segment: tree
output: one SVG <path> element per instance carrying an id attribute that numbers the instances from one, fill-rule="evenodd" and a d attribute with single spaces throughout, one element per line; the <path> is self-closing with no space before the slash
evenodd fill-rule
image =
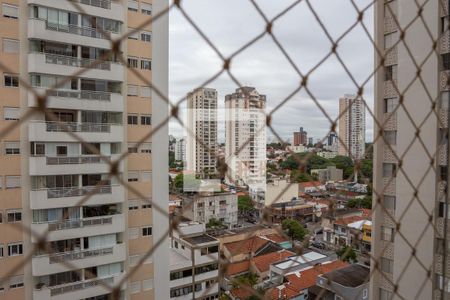
<path id="1" fill-rule="evenodd" d="M 337 256 L 343 261 L 350 262 L 348 263 L 353 263 L 357 262 L 357 255 L 353 248 L 350 246 L 345 245 L 340 248 L 340 249 L 336 251 Z"/>
<path id="2" fill-rule="evenodd" d="M 221 229 L 225 227 L 226 227 L 220 220 L 213 218 L 212 217 L 206 225 L 207 228 L 214 229 Z"/>
<path id="3" fill-rule="evenodd" d="M 174 168 L 176 167 L 175 158 L 175 153 L 173 151 L 169 151 L 169 166 L 170 168 Z"/>
<path id="4" fill-rule="evenodd" d="M 247 195 L 243 195 L 238 197 L 238 210 L 241 212 L 247 212 L 253 210 L 254 208 L 251 198 Z"/>
<path id="5" fill-rule="evenodd" d="M 362 176 L 370 180 L 370 182 L 372 182 L 373 172 L 373 160 L 369 159 L 362 159 L 360 163 L 360 171 Z"/>
<path id="6" fill-rule="evenodd" d="M 282 228 L 289 237 L 294 240 L 302 241 L 307 233 L 307 231 L 299 221 L 292 219 L 284 219 L 282 223 Z"/>
<path id="7" fill-rule="evenodd" d="M 258 281 L 258 275 L 255 273 L 249 272 L 251 273 L 249 273 L 236 277 L 234 282 L 233 283 L 234 288 L 236 288 L 242 285 L 244 285 L 250 287 L 254 286 Z"/>
<path id="8" fill-rule="evenodd" d="M 361 208 L 372 209 L 372 196 L 366 196 L 365 198 L 361 199 L 352 199 L 347 202 L 346 206 L 349 208 Z"/>

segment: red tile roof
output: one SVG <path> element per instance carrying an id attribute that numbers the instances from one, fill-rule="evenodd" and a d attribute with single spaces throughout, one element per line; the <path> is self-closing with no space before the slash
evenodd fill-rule
<path id="1" fill-rule="evenodd" d="M 342 225 L 344 226 L 349 224 L 355 222 L 367 219 L 361 216 L 349 216 L 351 217 L 346 217 L 335 221 L 335 224 L 338 225 Z"/>
<path id="2" fill-rule="evenodd" d="M 249 260 L 245 260 L 243 261 L 234 263 L 230 263 L 227 268 L 225 273 L 227 276 L 231 276 L 240 274 L 248 271 L 249 270 L 250 262 Z"/>
<path id="3" fill-rule="evenodd" d="M 254 295 L 254 292 L 251 292 L 250 290 L 242 288 L 234 288 L 236 289 L 232 289 L 230 292 L 233 296 L 233 297 L 244 300 L 245 299 L 249 298 L 250 296 Z"/>
<path id="4" fill-rule="evenodd" d="M 279 234 L 275 233 L 271 234 L 269 234 L 265 235 L 265 237 L 275 243 L 280 243 L 284 242 L 289 241 L 289 239 Z"/>
<path id="5" fill-rule="evenodd" d="M 284 249 L 283 250 L 275 252 L 270 253 L 252 258 L 251 262 L 259 271 L 260 272 L 265 272 L 269 270 L 271 264 L 279 262 L 287 258 L 296 254 L 292 252 Z"/>
<path id="6" fill-rule="evenodd" d="M 248 254 L 256 251 L 269 242 L 268 240 L 258 236 L 254 236 L 250 238 L 242 241 L 233 242 L 224 244 L 224 247 L 228 249 L 228 250 L 233 256 L 239 254 Z"/>
<path id="7" fill-rule="evenodd" d="M 368 218 L 370 218 L 371 220 L 372 214 L 372 210 L 370 209 L 361 208 L 360 211 L 362 211 L 362 216 Z"/>
<path id="8" fill-rule="evenodd" d="M 300 182 L 299 185 L 300 188 L 311 187 L 315 187 L 320 186 L 323 184 L 319 181 L 314 181 L 312 182 Z"/>

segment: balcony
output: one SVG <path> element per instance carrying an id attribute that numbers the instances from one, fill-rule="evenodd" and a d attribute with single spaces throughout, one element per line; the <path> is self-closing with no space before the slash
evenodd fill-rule
<path id="1" fill-rule="evenodd" d="M 94 28 L 69 25 L 65 25 L 49 23 L 45 20 L 39 19 L 28 19 L 28 38 L 33 39 L 49 40 L 59 42 L 61 43 L 74 44 L 99 48 L 110 49 L 111 45 L 110 38 L 114 40 L 119 38 L 121 34 L 100 31 Z M 48 0 L 45 2 L 51 2 L 53 7 L 53 3 L 62 1 L 52 1 Z M 67 8 L 67 3 L 61 2 L 63 3 L 65 11 Z M 38 4 L 43 5 L 40 0 Z"/>
<path id="2" fill-rule="evenodd" d="M 39 289 L 35 289 L 33 292 L 33 299 L 38 300 L 46 300 L 50 299 L 55 300 L 80 299 L 93 297 L 111 293 L 111 288 L 117 286 L 123 278 L 124 274 L 118 274 L 118 275 L 102 278 L 98 278 L 70 283 L 49 287 L 45 286 Z M 125 286 L 121 287 L 125 289 Z"/>
<path id="3" fill-rule="evenodd" d="M 31 229 L 35 234 L 31 237 L 32 242 L 37 242 L 37 236 L 48 234 L 46 241 L 53 241 L 83 237 L 108 234 L 120 232 L 125 232 L 125 218 L 123 214 L 117 214 L 115 215 L 94 217 L 90 218 L 76 219 L 50 223 L 31 223 Z"/>
<path id="4" fill-rule="evenodd" d="M 51 73 L 55 75 L 64 76 L 78 72 L 82 69 L 85 69 L 82 75 L 83 77 L 97 79 L 106 79 L 117 81 L 124 81 L 125 70 L 122 64 L 109 61 L 97 61 L 94 59 L 83 59 L 75 57 L 45 53 L 34 52 L 28 54 L 28 72 L 33 73 L 46 73 L 49 67 L 51 67 Z"/>
<path id="5" fill-rule="evenodd" d="M 119 112 L 124 111 L 124 98 L 122 94 L 97 91 L 79 90 L 66 90 L 58 89 L 48 91 L 47 106 L 49 108 L 60 108 L 73 109 L 77 110 L 81 107 L 86 110 L 99 110 Z M 28 96 L 28 105 L 32 107 L 37 107 L 38 105 L 35 95 L 29 91 Z M 41 95 L 45 94 L 47 90 L 45 88 L 33 87 L 36 92 Z"/>
<path id="6" fill-rule="evenodd" d="M 123 186 L 119 185 L 112 185 L 108 186 L 95 186 L 73 187 L 49 189 L 30 190 L 30 203 L 31 209 L 39 209 L 60 208 L 74 206 L 88 195 L 93 193 L 85 203 L 85 205 L 98 205 L 118 203 L 122 203 L 125 198 L 125 191 Z"/>
<path id="7" fill-rule="evenodd" d="M 109 163 L 118 159 L 120 155 L 106 156 L 100 156 L 61 156 L 57 157 L 31 156 L 29 159 L 29 171 L 31 176 L 42 175 L 53 175 L 76 174 L 108 173 L 110 171 L 110 167 Z M 123 173 L 123 163 L 121 162 L 119 166 L 119 171 Z"/>
<path id="8" fill-rule="evenodd" d="M 71 1 L 79 3 L 96 7 L 99 7 L 105 9 L 111 9 L 111 1 L 109 0 L 69 0 Z"/>
<path id="9" fill-rule="evenodd" d="M 126 247 L 124 243 L 118 244 L 108 247 L 97 249 L 76 250 L 62 253 L 54 253 L 47 255 L 36 256 L 32 258 L 32 264 L 33 276 L 41 276 L 68 271 L 72 268 L 60 263 L 66 261 L 78 269 L 94 266 L 99 264 L 99 260 L 101 260 L 101 264 L 107 264 L 126 260 Z"/>
<path id="10" fill-rule="evenodd" d="M 99 143 L 106 142 L 122 142 L 124 138 L 124 129 L 121 124 L 99 123 L 86 123 L 64 122 L 36 121 L 30 121 L 29 126 L 29 141 L 38 141 L 43 142 L 47 141 L 58 142 L 78 142 L 80 140 L 66 133 L 71 132 L 76 133 L 79 138 L 86 142 L 95 142 Z"/>

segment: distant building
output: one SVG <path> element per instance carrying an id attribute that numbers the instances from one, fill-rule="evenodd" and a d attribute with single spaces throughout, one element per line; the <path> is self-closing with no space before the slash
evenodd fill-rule
<path id="1" fill-rule="evenodd" d="M 226 150 L 226 162 L 228 166 L 228 177 L 233 185 L 247 186 L 252 190 L 265 190 L 266 176 L 266 117 L 265 113 L 266 103 L 266 96 L 258 93 L 256 89 L 252 87 L 243 87 L 238 89 L 233 93 L 225 96 Z"/>
<path id="2" fill-rule="evenodd" d="M 337 138 L 337 134 L 334 132 L 330 132 L 328 136 L 327 137 L 327 141 L 326 145 L 329 146 L 331 146 L 335 144 L 335 142 L 336 144 L 338 140 Z"/>
<path id="3" fill-rule="evenodd" d="M 341 169 L 337 169 L 336 166 L 329 166 L 325 169 L 312 169 L 311 171 L 311 175 L 317 175 L 318 180 L 322 183 L 325 183 L 329 181 L 341 181 L 343 178 L 343 170 Z"/>
<path id="4" fill-rule="evenodd" d="M 291 183 L 285 179 L 274 179 L 274 180 L 266 184 L 266 189 L 264 206 L 269 206 L 276 203 L 282 203 L 289 202 L 294 199 L 298 199 L 298 183 Z"/>
<path id="5" fill-rule="evenodd" d="M 355 95 L 346 94 L 341 98 L 339 100 L 339 145 L 339 155 L 347 156 L 357 160 L 364 158 L 365 152 L 365 128 L 366 124 L 365 117 L 365 108 L 363 100 Z"/>
<path id="6" fill-rule="evenodd" d="M 194 173 L 202 178 L 209 178 L 209 174 L 215 174 L 217 162 L 216 156 L 217 138 L 217 90 L 210 88 L 198 88 L 187 94 L 187 128 L 186 161 L 186 169 Z"/>
<path id="7" fill-rule="evenodd" d="M 314 145 L 314 141 L 313 137 L 309 137 L 308 140 L 308 145 Z"/>
<path id="8" fill-rule="evenodd" d="M 299 194 L 315 192 L 325 192 L 326 190 L 326 186 L 319 181 L 314 181 L 312 182 L 302 182 L 298 183 Z"/>
<path id="9" fill-rule="evenodd" d="M 311 204 L 306 204 L 302 198 L 301 200 L 293 200 L 289 202 L 279 203 L 274 204 L 270 206 L 270 215 L 273 223 L 283 222 L 282 221 L 288 218 L 293 218 L 298 220 L 301 219 L 303 220 L 308 218 L 308 219 L 312 218 L 312 217 L 315 212 L 315 206 Z"/>
<path id="10" fill-rule="evenodd" d="M 197 193 L 191 196 L 183 195 L 183 216 L 193 221 L 199 222 L 207 224 L 212 218 L 219 220 L 230 228 L 237 226 L 238 217 L 237 196 L 235 193 L 225 192 L 218 192 L 216 193 Z"/>
<path id="11" fill-rule="evenodd" d="M 289 150 L 295 153 L 300 153 L 307 152 L 308 150 L 307 146 L 303 145 L 300 145 L 296 146 L 289 146 L 288 149 Z"/>
<path id="12" fill-rule="evenodd" d="M 331 159 L 336 157 L 337 155 L 338 157 L 338 152 L 334 151 L 319 151 L 321 152 L 316 152 L 317 155 L 326 159 Z"/>
<path id="13" fill-rule="evenodd" d="M 206 234 L 204 225 L 196 222 L 183 223 L 178 224 L 178 230 L 174 230 L 171 237 L 170 252 L 170 297 L 178 300 L 203 299 L 217 299 L 219 290 L 219 243 L 217 239 Z"/>
<path id="14" fill-rule="evenodd" d="M 300 127 L 300 131 L 298 132 L 294 132 L 293 137 L 293 146 L 296 146 L 305 145 L 308 143 L 307 136 L 307 132 L 303 130 L 303 127 Z"/>
<path id="15" fill-rule="evenodd" d="M 175 160 L 178 161 L 186 162 L 186 137 L 176 140 L 175 145 Z"/>
<path id="16" fill-rule="evenodd" d="M 361 300 L 369 300 L 369 280 L 371 277 L 370 269 L 364 265 L 358 264 L 353 264 L 345 267 L 341 268 L 322 274 L 317 277 L 317 286 L 330 292 L 332 294 L 320 298 L 326 300 L 350 299 Z"/>

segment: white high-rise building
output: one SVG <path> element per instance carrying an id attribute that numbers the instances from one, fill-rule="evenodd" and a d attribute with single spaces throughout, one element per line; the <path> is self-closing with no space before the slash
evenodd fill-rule
<path id="1" fill-rule="evenodd" d="M 165 15 L 155 23 L 139 28 L 142 23 L 167 7 L 166 1 L 82 0 L 0 1 L 0 62 L 10 70 L 0 70 L 0 108 L 3 112 L 0 124 L 2 130 L 17 123 L 13 130 L 0 139 L 3 151 L 0 155 L 0 212 L 4 214 L 0 238 L 1 299 L 86 299 L 109 300 L 114 296 L 109 288 L 120 284 L 120 299 L 169 299 L 168 269 L 169 257 L 167 252 L 169 223 L 166 215 L 152 209 L 154 205 L 168 207 L 167 164 L 168 127 L 163 125 L 151 138 L 139 143 L 151 130 L 152 124 L 158 124 L 167 117 L 167 104 L 156 95 L 152 97 L 150 84 L 133 74 L 111 50 L 112 44 L 109 39 L 118 40 L 129 30 L 140 29 L 121 42 L 120 53 L 137 72 L 167 94 L 168 76 L 168 20 Z M 109 162 L 117 161 L 128 148 L 130 154 L 119 162 L 115 171 L 143 196 L 128 190 L 111 172 Z M 39 94 L 48 93 L 46 113 L 36 108 L 41 106 L 37 97 L 27 90 L 27 83 Z M 155 249 L 151 257 L 137 264 L 160 238 L 164 249 Z M 30 118 L 19 124 L 16 120 L 34 110 Z M 38 244 L 45 247 L 29 257 Z M 128 277 L 133 266 L 139 269 Z M 46 234 L 42 244 L 39 236 Z"/>
<path id="2" fill-rule="evenodd" d="M 365 108 L 363 100 L 355 95 L 346 95 L 339 99 L 339 132 L 338 149 L 339 155 L 347 156 L 357 160 L 364 158 L 365 152 L 365 128 L 366 124 L 365 115 Z"/>
<path id="3" fill-rule="evenodd" d="M 176 140 L 175 145 L 175 160 L 178 161 L 186 162 L 186 142 L 187 138 L 185 137 Z"/>
<path id="4" fill-rule="evenodd" d="M 265 113 L 266 101 L 266 96 L 258 93 L 254 87 L 243 87 L 238 89 L 233 93 L 225 96 L 225 115 L 226 131 L 225 154 L 225 160 L 228 166 L 227 180 L 236 185 L 243 186 L 247 186 L 254 191 L 265 191 L 266 175 L 266 117 Z"/>
<path id="5" fill-rule="evenodd" d="M 186 170 L 193 173 L 202 178 L 207 178 L 216 173 L 217 155 L 217 100 L 218 95 L 216 90 L 211 88 L 198 88 L 188 94 L 187 99 L 187 128 L 186 159 Z"/>

